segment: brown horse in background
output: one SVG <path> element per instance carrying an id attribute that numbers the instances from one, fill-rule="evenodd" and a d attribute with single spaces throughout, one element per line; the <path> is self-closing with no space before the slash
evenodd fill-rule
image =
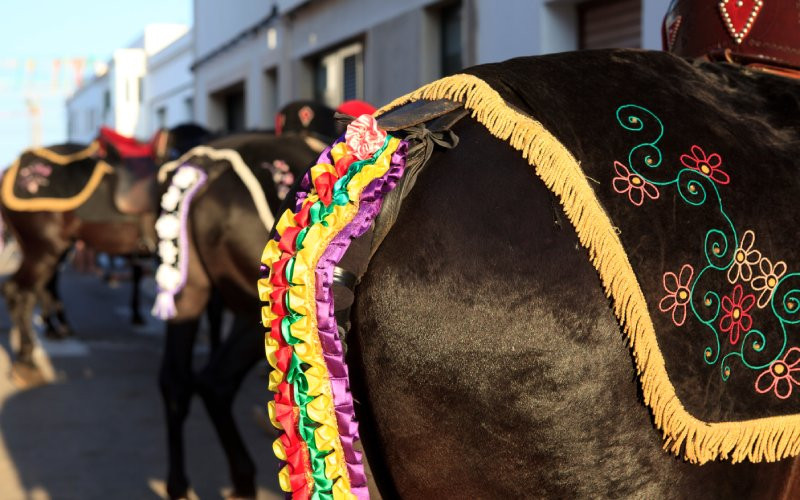
<path id="1" fill-rule="evenodd" d="M 23 256 L 19 270 L 2 286 L 13 326 L 19 330 L 20 344 L 14 365 L 35 377 L 33 354 L 35 344 L 35 335 L 32 322 L 33 310 L 38 300 L 42 303 L 44 314 L 61 310 L 57 298 L 52 295 L 55 288 L 53 279 L 59 263 L 75 241 L 80 239 L 90 248 L 113 255 L 136 255 L 152 251 L 154 237 L 152 225 L 156 215 L 155 208 L 155 167 L 187 150 L 209 136 L 208 131 L 196 125 L 186 124 L 163 133 L 157 152 L 152 158 L 137 158 L 137 168 L 147 168 L 151 171 L 150 180 L 140 178 L 137 186 L 131 186 L 131 168 L 113 143 L 101 142 L 100 152 L 88 158 L 80 158 L 87 145 L 69 144 L 53 146 L 45 150 L 63 157 L 74 155 L 82 161 L 104 161 L 113 170 L 103 176 L 93 193 L 77 209 L 66 211 L 26 211 L 14 210 L 3 204 L 2 211 L 6 225 L 18 242 Z M 129 196 L 126 200 L 114 199 L 122 190 Z M 126 201 L 131 211 L 122 213 Z M 68 164 L 58 168 L 69 168 Z"/>

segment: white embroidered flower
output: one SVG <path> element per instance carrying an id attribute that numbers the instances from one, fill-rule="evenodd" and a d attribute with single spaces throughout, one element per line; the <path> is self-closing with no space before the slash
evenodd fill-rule
<path id="1" fill-rule="evenodd" d="M 180 220 L 175 215 L 169 214 L 162 214 L 157 221 L 155 227 L 155 228 L 160 240 L 173 240 L 178 238 L 180 233 Z"/>
<path id="2" fill-rule="evenodd" d="M 175 268 L 165 264 L 161 264 L 157 270 L 155 278 L 157 283 L 161 290 L 170 291 L 176 290 L 181 283 L 182 279 L 180 271 Z"/>
<path id="3" fill-rule="evenodd" d="M 162 197 L 161 202 L 161 207 L 166 211 L 170 212 L 175 211 L 177 207 L 181 200 L 181 191 L 177 186 L 171 185 L 167 190 Z"/>
<path id="4" fill-rule="evenodd" d="M 159 242 L 158 254 L 162 262 L 166 264 L 173 265 L 177 262 L 178 258 L 178 249 L 176 245 L 169 240 Z"/>
<path id="5" fill-rule="evenodd" d="M 199 177 L 199 173 L 197 168 L 185 165 L 179 167 L 172 179 L 172 184 L 182 189 L 186 189 L 196 183 Z"/>

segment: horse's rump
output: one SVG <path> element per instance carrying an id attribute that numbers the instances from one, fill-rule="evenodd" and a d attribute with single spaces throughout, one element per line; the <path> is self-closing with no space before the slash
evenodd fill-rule
<path id="1" fill-rule="evenodd" d="M 609 294 L 613 310 L 632 348 L 641 391 L 669 450 L 696 464 L 718 459 L 759 462 L 796 456 L 800 448 L 799 395 L 800 345 L 792 334 L 800 304 L 795 282 L 800 255 L 793 244 L 791 201 L 797 194 L 793 160 L 798 131 L 794 122 L 800 98 L 800 86 L 788 80 L 710 64 L 693 65 L 666 54 L 625 51 L 604 51 L 520 59 L 483 67 L 430 84 L 386 107 L 390 110 L 409 101 L 447 99 L 461 102 L 474 116 L 455 127 L 470 142 L 437 160 L 419 176 L 427 189 L 413 192 L 398 216 L 398 231 L 389 234 L 362 286 L 371 293 L 358 299 L 355 369 L 362 370 L 361 396 L 371 404 L 362 413 L 376 433 L 374 447 L 390 463 L 413 467 L 417 485 L 438 484 L 448 479 L 424 477 L 445 469 L 453 480 L 460 473 L 436 464 L 436 449 L 463 449 L 467 471 L 493 468 L 470 450 L 482 446 L 475 433 L 439 432 L 436 442 L 417 443 L 414 433 L 431 438 L 425 427 L 457 428 L 462 417 L 475 413 L 489 436 L 513 436 L 513 426 L 525 422 L 561 433 L 562 449 L 547 447 L 554 437 L 525 427 L 523 435 L 539 434 L 540 442 L 509 443 L 508 457 L 536 457 L 537 453 L 570 457 L 552 473 L 559 474 L 582 453 L 604 452 L 623 463 L 634 449 L 656 444 L 631 428 L 645 423 L 625 406 L 632 396 L 615 340 L 602 335 L 612 331 L 601 292 Z M 606 400 L 593 412 L 591 400 L 603 389 L 587 380 L 584 394 L 554 376 L 569 369 L 591 363 L 592 372 L 607 379 L 607 391 L 622 391 L 616 422 Z M 265 251 L 270 282 L 262 280 L 266 324 L 275 332 L 283 295 L 264 293 L 283 285 L 273 280 L 275 267 L 299 250 L 286 244 Z M 628 475 L 621 473 L 617 491 L 604 484 L 595 489 L 617 495 L 639 491 L 634 483 L 645 480 L 631 467 Z M 303 195 L 277 232 L 295 239 L 303 200 Z M 496 378 L 521 387 L 496 400 L 485 383 Z M 747 485 L 752 469 L 734 479 L 734 469 L 711 466 L 693 478 L 719 473 Z M 562 418 L 544 402 L 549 404 L 587 413 L 584 419 Z M 507 414 L 522 419 L 517 423 L 493 414 L 491 404 L 512 405 Z M 603 428 L 563 430 L 560 423 L 596 425 L 592 413 L 602 420 Z M 575 337 L 548 341 L 546 332 L 561 332 L 569 324 Z M 767 198 L 774 202 L 766 215 L 750 209 Z M 472 291 L 495 297 L 497 306 L 487 310 L 487 297 L 469 297 Z M 689 466 L 664 464 L 664 477 Z M 403 460 L 414 454 L 426 457 L 416 467 Z M 601 286 L 585 272 L 590 264 L 599 273 Z M 492 321 L 469 319 L 473 307 Z M 642 448 L 641 463 L 658 458 Z M 418 408 L 439 398 L 445 407 Z M 482 394 L 468 403 L 460 398 L 472 391 Z M 494 376 L 493 365 L 516 376 Z M 404 380 L 396 376 L 402 364 L 410 368 Z M 570 447 L 581 435 L 588 448 Z M 589 251 L 570 252 L 578 241 Z M 421 297 L 441 296 L 441 301 L 421 302 Z M 764 176 L 764 158 L 769 158 L 770 176 Z M 596 354 L 586 358 L 589 339 Z M 286 400 L 279 388 L 278 407 Z M 603 74 L 602 82 L 585 75 Z M 471 196 L 472 203 L 451 196 Z"/>

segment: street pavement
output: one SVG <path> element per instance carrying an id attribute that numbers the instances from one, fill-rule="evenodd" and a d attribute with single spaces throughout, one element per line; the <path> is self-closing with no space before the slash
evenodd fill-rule
<path id="1" fill-rule="evenodd" d="M 68 268 L 62 274 L 60 290 L 77 337 L 74 341 L 41 342 L 56 375 L 53 383 L 25 390 L 14 387 L 9 376 L 9 320 L 4 303 L 0 308 L 0 499 L 154 499 L 163 497 L 166 468 L 166 436 L 162 405 L 157 382 L 164 328 L 163 323 L 148 316 L 148 324 L 141 327 L 130 326 L 130 282 L 123 282 L 114 289 L 92 274 L 82 274 Z M 284 498 L 277 485 L 277 462 L 271 451 L 275 434 L 267 430 L 256 414 L 270 399 L 265 376 L 267 366 L 265 361 L 248 375 L 237 398 L 234 410 L 245 440 L 258 467 L 259 499 Z M 201 401 L 195 397 L 186 426 L 187 470 L 194 493 L 201 499 L 221 498 L 230 485 L 224 455 Z M 201 368 L 208 352 L 205 334 L 201 335 L 196 352 L 196 366 Z M 147 278 L 143 303 L 148 309 L 154 296 L 154 282 Z"/>

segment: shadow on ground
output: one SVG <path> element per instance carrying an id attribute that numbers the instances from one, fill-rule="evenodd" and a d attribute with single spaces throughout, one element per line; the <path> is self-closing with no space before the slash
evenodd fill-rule
<path id="1" fill-rule="evenodd" d="M 80 274 L 67 270 L 62 278 L 61 291 L 78 337 L 73 343 L 46 346 L 59 379 L 56 383 L 23 391 L 0 392 L 0 466 L 0 498 L 100 499 L 113 497 L 124 499 L 158 498 L 166 471 L 166 440 L 162 406 L 157 384 L 163 325 L 153 320 L 146 327 L 133 328 L 129 323 L 130 312 L 127 307 L 130 285 L 126 283 L 115 289 L 110 289 L 94 276 Z M 254 415 L 255 410 L 265 405 L 269 398 L 264 363 L 248 375 L 237 398 L 234 410 L 244 437 L 258 467 L 259 498 L 283 498 L 277 487 L 277 462 L 271 451 L 274 435 L 266 431 Z M 186 427 L 187 467 L 192 487 L 200 498 L 220 498 L 221 492 L 229 485 L 227 467 L 222 450 L 200 400 L 195 397 Z M 3 347 L 8 352 L 9 317 L 3 307 L 0 311 L 0 328 Z M 153 283 L 148 282 L 144 304 L 152 303 Z M 206 359 L 202 344 L 195 360 L 199 368 Z"/>

